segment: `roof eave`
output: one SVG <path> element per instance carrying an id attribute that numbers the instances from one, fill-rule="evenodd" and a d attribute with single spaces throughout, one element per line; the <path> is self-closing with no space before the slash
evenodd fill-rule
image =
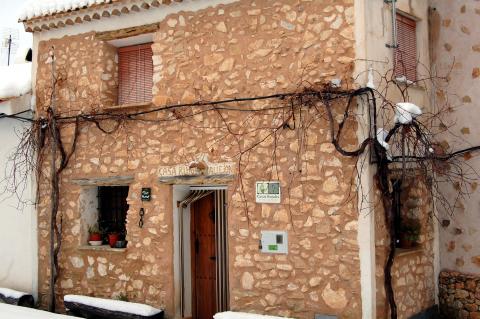
<path id="1" fill-rule="evenodd" d="M 64 12 L 61 12 L 19 21 L 23 23 L 26 32 L 39 32 L 66 27 L 70 25 L 80 24 L 85 22 L 87 23 L 92 21 L 104 19 L 113 16 L 117 16 L 126 15 L 131 13 L 149 10 L 152 8 L 160 7 L 162 5 L 170 5 L 172 2 L 171 0 L 141 0 L 119 1 L 114 0 L 109 3 L 97 4 L 90 6 Z M 182 0 L 174 0 L 173 2 L 182 2 Z"/>

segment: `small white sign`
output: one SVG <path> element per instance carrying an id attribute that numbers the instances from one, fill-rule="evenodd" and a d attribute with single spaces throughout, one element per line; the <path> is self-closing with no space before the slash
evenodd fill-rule
<path id="1" fill-rule="evenodd" d="M 256 203 L 281 203 L 280 182 L 276 181 L 256 181 Z"/>
<path id="2" fill-rule="evenodd" d="M 285 231 L 267 231 L 261 230 L 261 252 L 265 253 L 282 254 L 288 254 L 288 233 Z"/>

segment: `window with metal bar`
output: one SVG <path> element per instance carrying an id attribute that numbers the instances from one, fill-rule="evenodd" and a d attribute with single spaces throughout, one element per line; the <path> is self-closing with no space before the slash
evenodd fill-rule
<path id="1" fill-rule="evenodd" d="M 417 79 L 417 56 L 416 25 L 416 21 L 400 14 L 397 14 L 396 18 L 397 24 L 397 43 L 398 47 L 394 50 L 394 75 L 396 79 L 405 76 L 407 80 L 415 82 Z"/>
<path id="2" fill-rule="evenodd" d="M 127 203 L 127 199 L 129 187 L 127 186 L 98 186 L 98 224 L 103 231 L 107 233 L 111 233 L 113 232 L 125 235 L 125 228 L 127 212 L 129 207 Z"/>
<path id="3" fill-rule="evenodd" d="M 153 67 L 151 43 L 118 48 L 118 79 L 119 83 L 118 98 L 118 105 L 145 103 L 152 101 L 153 74 Z"/>

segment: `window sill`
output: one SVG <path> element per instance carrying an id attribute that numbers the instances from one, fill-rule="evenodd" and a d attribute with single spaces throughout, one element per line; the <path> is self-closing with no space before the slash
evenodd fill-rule
<path id="1" fill-rule="evenodd" d="M 119 105 L 109 106 L 104 107 L 104 110 L 109 111 L 119 111 L 131 109 L 147 108 L 151 106 L 153 104 L 150 102 L 144 102 L 142 103 L 136 103 Z"/>
<path id="2" fill-rule="evenodd" d="M 423 247 L 419 246 L 415 247 L 409 248 L 396 248 L 395 253 L 395 257 L 407 256 L 410 255 L 423 252 Z"/>
<path id="3" fill-rule="evenodd" d="M 115 252 L 119 252 L 119 253 L 127 251 L 126 250 L 126 248 L 112 248 L 108 245 L 96 246 L 87 245 L 83 245 L 83 246 L 78 247 L 78 250 L 87 251 L 96 251 Z"/>
<path id="4" fill-rule="evenodd" d="M 426 91 L 426 87 L 423 85 L 417 82 L 418 83 L 412 83 L 410 84 L 404 81 L 394 80 L 395 84 L 401 87 L 407 87 L 413 89 L 422 91 Z"/>

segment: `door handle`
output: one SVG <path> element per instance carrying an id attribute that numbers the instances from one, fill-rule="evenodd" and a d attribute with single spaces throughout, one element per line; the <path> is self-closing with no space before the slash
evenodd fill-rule
<path id="1" fill-rule="evenodd" d="M 199 241 L 197 237 L 195 240 L 195 251 L 198 255 L 199 251 Z"/>
<path id="2" fill-rule="evenodd" d="M 209 256 L 210 260 L 216 260 L 216 256 L 210 256 L 210 258 Z"/>

